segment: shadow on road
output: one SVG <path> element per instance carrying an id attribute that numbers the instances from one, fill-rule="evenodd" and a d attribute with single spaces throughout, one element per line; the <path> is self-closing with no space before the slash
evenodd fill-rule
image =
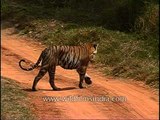
<path id="1" fill-rule="evenodd" d="M 57 91 L 64 91 L 68 90 L 79 89 L 75 87 L 64 87 L 66 88 L 62 88 L 59 90 Z M 54 91 L 55 90 L 49 89 L 37 89 L 37 91 Z M 27 88 L 25 89 L 21 89 L 28 92 L 36 92 L 36 91 L 32 91 L 32 89 Z"/>

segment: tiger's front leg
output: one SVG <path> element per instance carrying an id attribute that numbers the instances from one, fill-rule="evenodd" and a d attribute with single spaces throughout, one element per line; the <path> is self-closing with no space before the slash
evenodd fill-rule
<path id="1" fill-rule="evenodd" d="M 54 79 L 55 81 L 55 72 L 56 66 L 52 66 L 48 71 L 49 75 L 49 82 L 53 90 L 57 91 L 61 89 L 57 87 L 56 87 L 55 83 Z"/>
<path id="2" fill-rule="evenodd" d="M 79 74 L 80 79 L 79 84 L 79 88 L 82 88 L 80 89 L 84 88 L 83 85 L 83 81 L 85 78 L 86 71 L 86 67 L 82 67 L 78 69 L 77 70 L 77 71 Z"/>
<path id="3" fill-rule="evenodd" d="M 85 77 L 85 74 L 79 74 L 80 76 L 79 88 L 84 88 L 83 85 L 83 81 Z"/>

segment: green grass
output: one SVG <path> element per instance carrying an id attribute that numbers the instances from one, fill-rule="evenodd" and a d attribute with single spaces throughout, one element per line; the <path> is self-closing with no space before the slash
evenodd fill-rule
<path id="1" fill-rule="evenodd" d="M 96 56 L 97 66 L 99 65 L 97 64 L 102 64 L 104 68 L 104 72 L 108 75 L 117 76 L 115 77 L 131 78 L 136 80 L 140 80 L 145 81 L 145 83 L 152 86 L 156 88 L 158 88 L 159 82 L 158 71 L 159 73 L 158 63 L 159 65 L 158 58 L 158 41 L 154 38 L 153 37 L 145 39 L 142 39 L 139 35 L 135 34 L 128 34 L 123 32 L 104 29 L 103 27 L 86 27 L 80 26 L 73 24 L 59 23 L 58 21 L 54 23 L 54 27 L 52 27 L 52 22 L 42 20 L 44 21 L 36 21 L 32 22 L 31 26 L 24 29 L 21 33 L 26 34 L 30 36 L 38 39 L 42 42 L 47 45 L 53 44 L 54 45 L 77 45 L 81 43 L 90 42 L 96 41 L 99 45 L 97 57 Z M 153 44 L 153 40 L 157 42 L 157 44 Z"/>
<path id="2" fill-rule="evenodd" d="M 116 7 L 108 7 L 106 10 L 106 4 L 103 0 L 103 8 L 96 9 L 93 7 L 92 11 L 87 11 L 89 10 L 88 6 L 81 6 L 78 8 L 74 8 L 74 6 L 66 7 L 58 7 L 54 4 L 40 3 L 34 3 L 34 0 L 29 2 L 25 0 L 21 1 L 12 1 L 8 4 L 7 0 L 3 0 L 2 9 L 2 19 L 6 19 L 12 16 L 13 24 L 18 24 L 16 27 L 19 31 L 20 34 L 26 34 L 30 37 L 36 38 L 45 44 L 48 45 L 52 44 L 57 45 L 76 45 L 82 43 L 95 41 L 99 44 L 98 53 L 96 58 L 97 66 L 102 65 L 104 69 L 104 74 L 119 77 L 130 78 L 143 81 L 147 84 L 157 89 L 159 85 L 159 59 L 159 51 L 158 46 L 159 42 L 158 25 L 158 4 L 154 2 L 142 4 L 143 8 L 138 8 L 136 12 L 141 11 L 135 19 L 135 26 L 131 29 L 136 31 L 134 32 L 125 32 L 119 31 L 119 28 L 123 27 L 124 24 L 123 19 L 117 19 L 115 15 L 122 13 L 121 15 L 123 16 L 126 10 L 131 10 L 131 14 L 133 11 L 127 7 L 128 2 L 124 1 L 114 2 L 113 0 L 111 3 L 116 5 Z M 130 6 L 134 3 L 133 7 L 137 8 L 136 1 L 130 1 Z M 94 10 L 104 11 L 102 13 L 94 14 Z M 89 0 L 87 4 L 94 5 L 100 4 L 99 2 L 92 4 Z M 144 22 L 143 26 L 141 26 L 141 21 L 138 19 L 142 19 Z M 115 9 L 119 11 L 118 13 L 115 13 Z M 76 4 L 81 5 L 80 2 Z M 120 24 L 117 22 L 121 20 Z M 113 28 L 112 31 L 108 29 Z M 80 8 L 84 7 L 85 9 Z"/>
<path id="3" fill-rule="evenodd" d="M 31 112 L 30 107 L 31 107 L 29 103 L 29 98 L 27 98 L 27 95 L 22 89 L 19 85 L 18 83 L 13 80 L 12 80 L 2 77 L 1 80 L 1 119 L 4 120 L 33 120 L 35 119 L 35 115 Z"/>

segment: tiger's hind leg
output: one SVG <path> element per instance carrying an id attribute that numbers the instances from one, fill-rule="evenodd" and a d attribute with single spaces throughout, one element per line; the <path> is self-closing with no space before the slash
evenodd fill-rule
<path id="1" fill-rule="evenodd" d="M 49 82 L 53 90 L 57 91 L 61 89 L 57 87 L 56 87 L 54 79 L 55 79 L 55 72 L 56 66 L 51 67 L 48 71 L 49 75 Z"/>
<path id="2" fill-rule="evenodd" d="M 93 83 L 92 82 L 90 77 L 86 72 L 85 77 L 85 83 L 89 85 Z"/>
<path id="3" fill-rule="evenodd" d="M 42 68 L 41 68 L 37 76 L 35 77 L 32 88 L 32 91 L 36 91 L 36 86 L 39 80 L 46 74 L 47 70 L 48 69 Z"/>

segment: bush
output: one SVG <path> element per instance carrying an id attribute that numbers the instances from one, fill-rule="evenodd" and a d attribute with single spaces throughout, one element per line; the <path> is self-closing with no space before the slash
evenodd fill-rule
<path id="1" fill-rule="evenodd" d="M 159 24 L 159 5 L 155 3 L 146 3 L 146 5 L 143 11 L 143 14 L 137 17 L 136 21 L 135 22 L 135 31 L 136 31 L 146 36 L 149 36 L 147 35 L 158 37 L 159 31 L 159 26 L 158 28 Z"/>

